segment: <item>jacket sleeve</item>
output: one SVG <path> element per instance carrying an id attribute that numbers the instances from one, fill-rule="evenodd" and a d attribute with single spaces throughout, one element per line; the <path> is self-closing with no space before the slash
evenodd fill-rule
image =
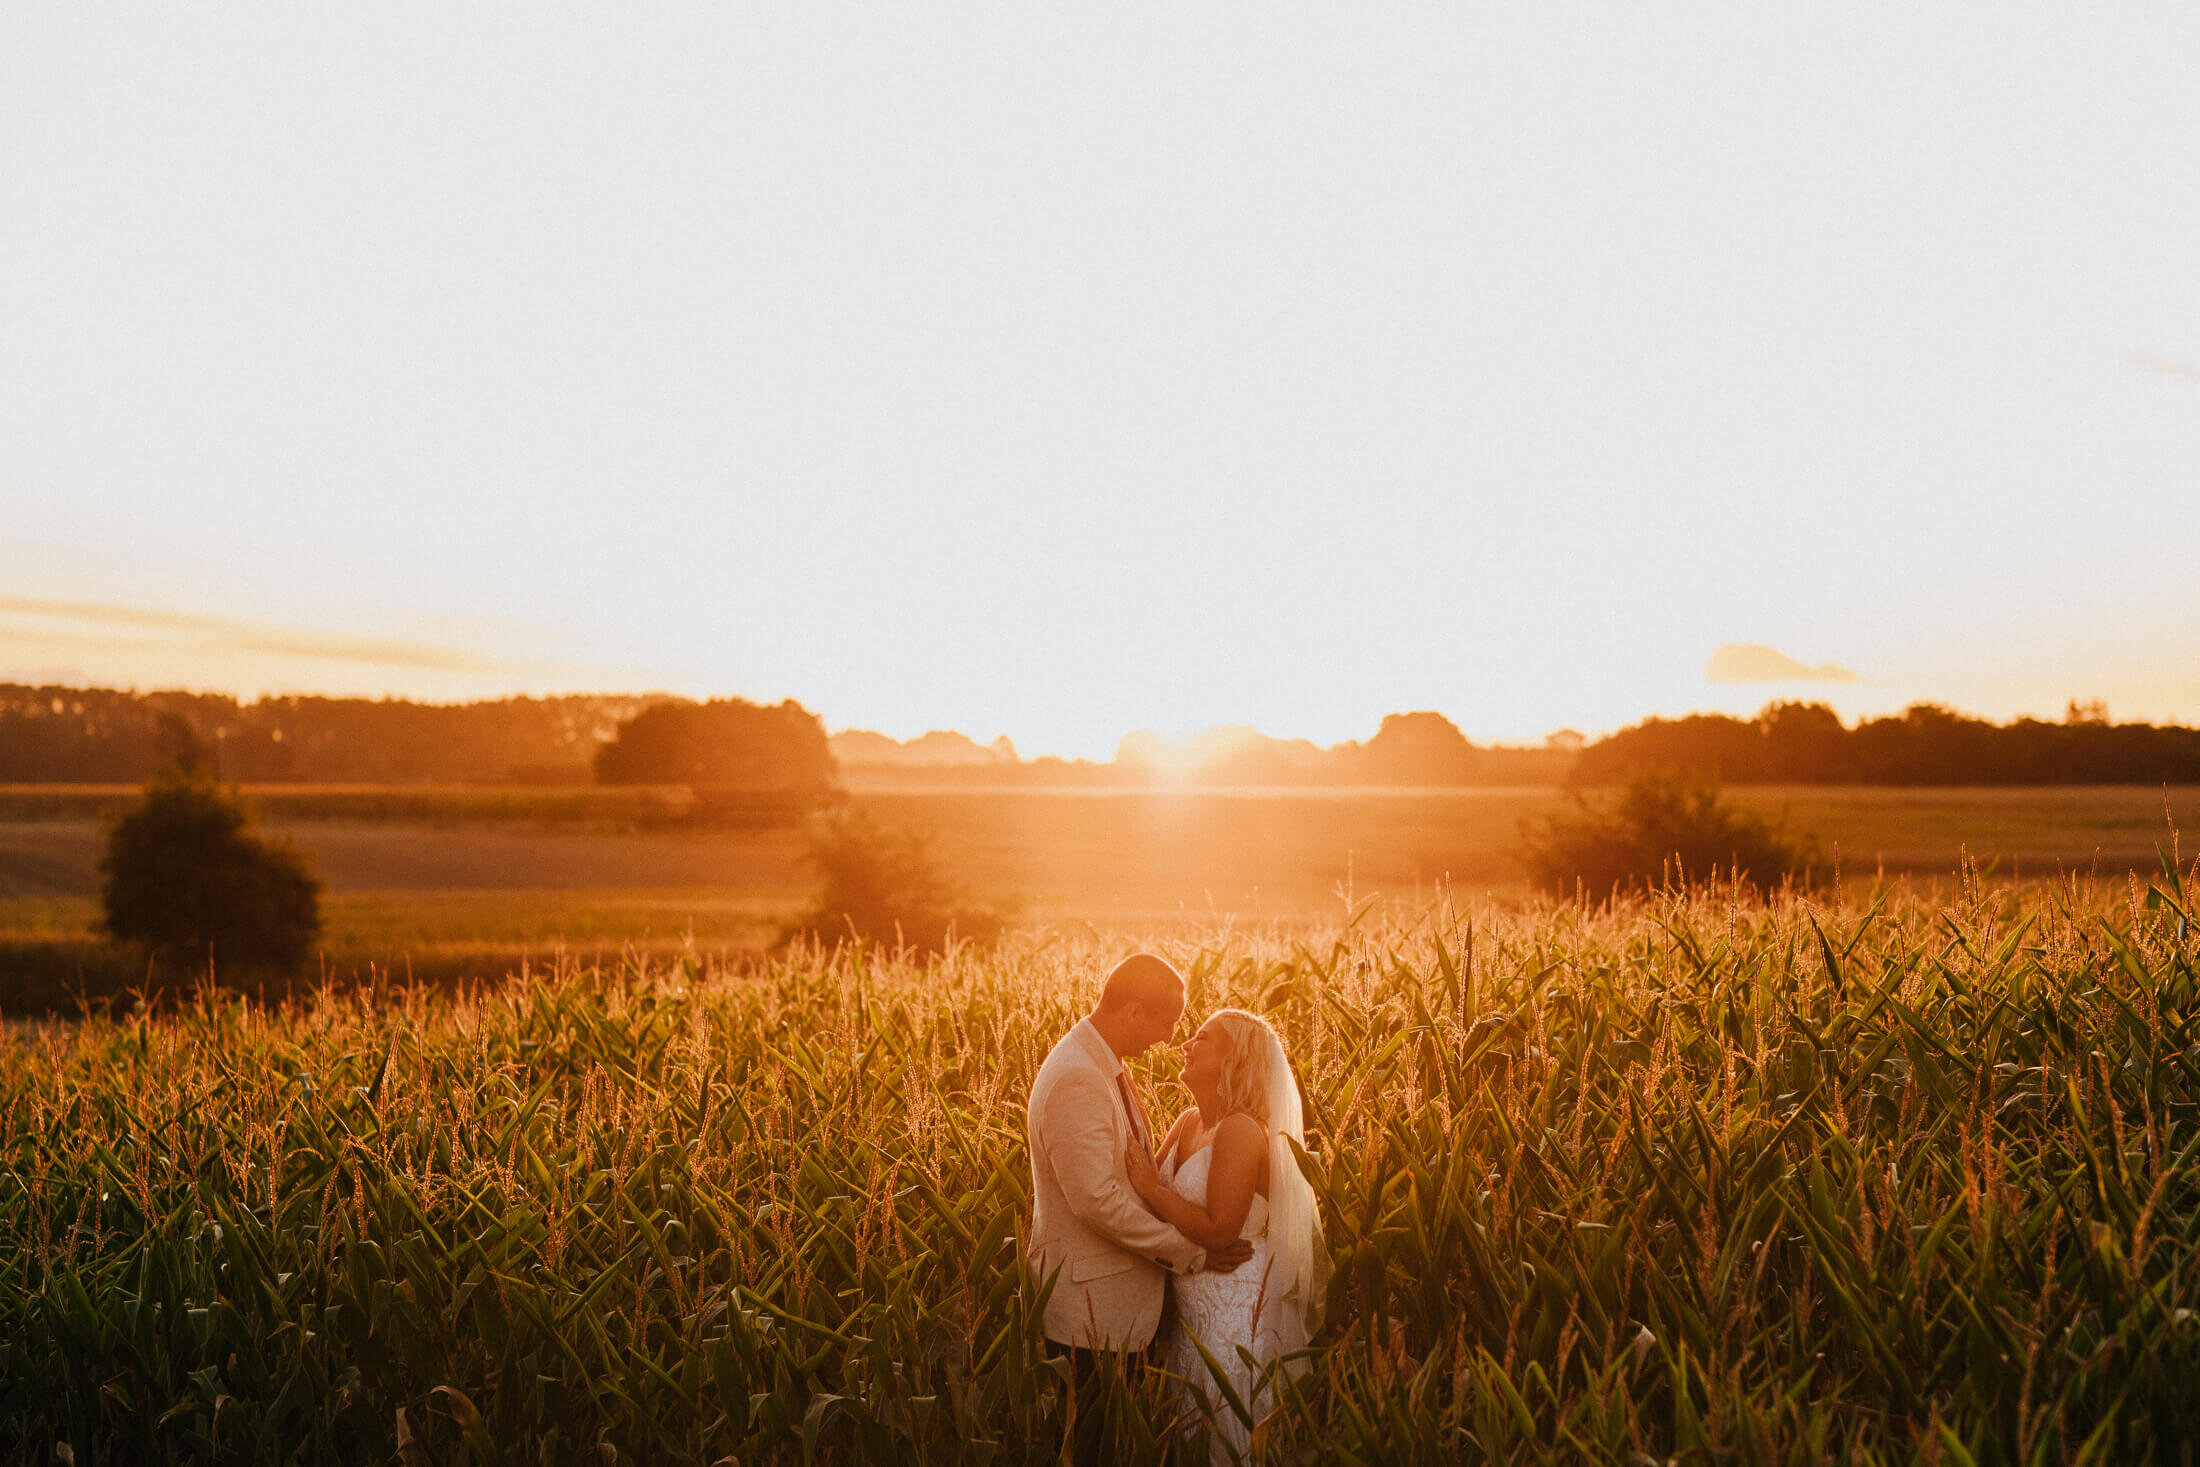
<path id="1" fill-rule="evenodd" d="M 1064 1076 L 1052 1086 L 1043 1103 L 1043 1118 L 1049 1161 L 1070 1209 L 1089 1227 L 1125 1249 L 1178 1273 L 1197 1272 L 1204 1264 L 1206 1249 L 1152 1213 L 1130 1186 L 1108 1117 L 1118 1102 L 1104 1081 L 1093 1073 L 1077 1073 Z"/>

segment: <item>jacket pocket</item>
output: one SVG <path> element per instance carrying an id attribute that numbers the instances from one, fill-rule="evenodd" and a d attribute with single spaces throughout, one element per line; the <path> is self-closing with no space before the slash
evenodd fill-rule
<path id="1" fill-rule="evenodd" d="M 1129 1271 L 1136 1265 L 1134 1259 L 1125 1253 L 1110 1252 L 1079 1259 L 1070 1265 L 1069 1275 L 1072 1282 L 1084 1283 Z"/>

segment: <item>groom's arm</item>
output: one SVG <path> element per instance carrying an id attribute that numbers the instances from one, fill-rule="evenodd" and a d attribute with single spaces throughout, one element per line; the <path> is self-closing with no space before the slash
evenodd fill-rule
<path id="1" fill-rule="evenodd" d="M 1108 1117 L 1117 1100 L 1098 1075 L 1078 1073 L 1061 1077 L 1051 1088 L 1041 1108 L 1050 1162 L 1070 1208 L 1085 1224 L 1122 1247 L 1180 1274 L 1198 1271 L 1206 1262 L 1206 1249 L 1150 1212 L 1128 1183 Z"/>

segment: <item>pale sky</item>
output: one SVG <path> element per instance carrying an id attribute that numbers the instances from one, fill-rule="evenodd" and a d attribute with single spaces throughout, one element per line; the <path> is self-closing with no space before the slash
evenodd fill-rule
<path id="1" fill-rule="evenodd" d="M 1011 736 L 1024 751 L 1106 756 L 1124 731 L 1239 722 L 1324 743 L 1370 734 L 1384 712 L 1432 707 L 1484 740 L 1820 695 L 1852 716 L 1928 697 L 1998 718 L 2100 696 L 2118 718 L 2200 718 L 2200 10 L 1996 7 L 825 6 L 8 8 L 0 21 L 0 678 L 440 697 L 640 688 L 801 700 L 833 726 Z M 1706 665 L 1729 642 L 1857 673 L 1853 682 L 1712 683 Z"/>

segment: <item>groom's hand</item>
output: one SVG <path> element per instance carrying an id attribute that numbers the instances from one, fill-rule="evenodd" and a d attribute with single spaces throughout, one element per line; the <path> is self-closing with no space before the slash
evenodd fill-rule
<path id="1" fill-rule="evenodd" d="M 1203 1267 L 1204 1271 L 1216 1273 L 1231 1273 L 1250 1258 L 1253 1244 L 1245 1238 L 1235 1238 L 1223 1247 L 1207 1249 Z"/>

